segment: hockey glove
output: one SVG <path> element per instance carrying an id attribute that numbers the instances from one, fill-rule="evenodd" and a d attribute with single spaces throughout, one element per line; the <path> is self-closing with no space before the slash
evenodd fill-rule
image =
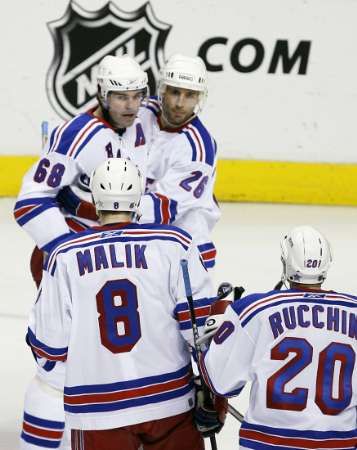
<path id="1" fill-rule="evenodd" d="M 77 196 L 69 186 L 65 186 L 65 187 L 61 189 L 56 198 L 57 201 L 60 205 L 63 208 L 70 214 L 77 217 L 88 219 L 96 221 L 98 218 L 95 208 L 95 206 L 91 203 L 81 199 Z"/>
<path id="2" fill-rule="evenodd" d="M 194 381 L 196 389 L 196 405 L 194 413 L 194 419 L 196 427 L 204 438 L 208 438 L 219 432 L 222 428 L 224 424 L 227 412 L 228 401 L 225 398 L 212 395 L 207 386 L 202 386 L 201 379 L 197 376 Z"/>
<path id="3" fill-rule="evenodd" d="M 232 302 L 227 300 L 219 300 L 211 304 L 210 310 L 210 314 L 207 318 L 204 325 L 203 332 L 202 336 L 197 340 L 198 345 L 202 345 L 211 339 L 214 335 L 223 322 L 224 321 L 223 317 L 226 309 Z"/>

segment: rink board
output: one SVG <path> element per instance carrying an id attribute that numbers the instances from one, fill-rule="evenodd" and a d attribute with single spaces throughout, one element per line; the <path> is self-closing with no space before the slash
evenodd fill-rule
<path id="1" fill-rule="evenodd" d="M 223 201 L 288 203 L 338 205 L 357 205 L 357 164 L 314 163 L 220 159 L 218 163 L 217 178 L 215 192 L 218 200 Z M 20 188 L 22 177 L 27 170 L 36 160 L 38 156 L 0 156 L 0 196 L 16 196 Z"/>

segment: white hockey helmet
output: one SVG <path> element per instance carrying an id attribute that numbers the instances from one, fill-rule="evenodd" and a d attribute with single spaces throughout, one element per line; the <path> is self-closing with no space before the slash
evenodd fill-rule
<path id="1" fill-rule="evenodd" d="M 200 57 L 191 57 L 178 54 L 174 54 L 169 59 L 160 72 L 159 91 L 158 89 L 160 99 L 167 85 L 175 87 L 188 89 L 200 92 L 199 110 L 201 110 L 206 99 L 208 90 L 207 89 L 207 73 L 205 65 L 203 61 Z"/>
<path id="2" fill-rule="evenodd" d="M 137 212 L 141 196 L 144 192 L 144 184 L 142 176 L 138 168 L 131 160 L 123 158 L 111 158 L 101 164 L 92 172 L 90 186 L 95 206 L 98 211 L 122 211 Z"/>
<path id="3" fill-rule="evenodd" d="M 296 283 L 305 284 L 321 284 L 325 279 L 332 260 L 330 245 L 326 238 L 318 231 L 310 226 L 300 226 L 294 228 L 283 239 L 281 243 L 281 257 L 283 265 L 283 280 Z"/>
<path id="4" fill-rule="evenodd" d="M 127 55 L 117 56 L 107 55 L 102 60 L 99 65 L 97 77 L 97 82 L 99 87 L 98 92 L 100 98 L 104 106 L 107 107 L 107 103 L 108 93 L 112 91 L 124 91 L 143 90 L 145 95 L 147 95 L 148 87 L 148 77 L 139 64 Z"/>

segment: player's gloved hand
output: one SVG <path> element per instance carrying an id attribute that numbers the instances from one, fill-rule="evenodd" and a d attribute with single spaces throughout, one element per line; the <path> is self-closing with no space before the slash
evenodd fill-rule
<path id="1" fill-rule="evenodd" d="M 194 413 L 194 419 L 196 427 L 204 438 L 210 437 L 219 432 L 222 428 L 224 424 L 227 412 L 228 401 L 224 398 L 213 395 L 206 386 L 202 386 L 200 378 L 196 377 L 194 381 L 196 389 L 196 405 Z"/>
<path id="2" fill-rule="evenodd" d="M 77 196 L 69 186 L 65 186 L 65 187 L 61 189 L 57 195 L 56 199 L 60 206 L 65 209 L 68 213 L 73 215 L 79 217 L 92 220 L 99 220 L 96 212 L 95 207 L 92 203 L 86 201 Z"/>
<path id="3" fill-rule="evenodd" d="M 211 304 L 210 310 L 210 314 L 207 318 L 204 325 L 203 332 L 202 336 L 198 338 L 197 342 L 199 346 L 206 342 L 212 337 L 213 337 L 217 330 L 222 324 L 224 320 L 224 313 L 226 309 L 232 302 L 228 300 L 219 300 Z"/>

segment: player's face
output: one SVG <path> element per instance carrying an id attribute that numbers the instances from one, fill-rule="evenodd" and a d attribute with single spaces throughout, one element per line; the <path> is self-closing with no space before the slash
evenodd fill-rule
<path id="1" fill-rule="evenodd" d="M 108 110 L 110 117 L 112 125 L 116 128 L 125 128 L 129 127 L 133 124 L 138 112 L 141 102 L 143 98 L 143 93 L 140 89 L 135 91 L 117 92 L 110 92 L 108 95 Z"/>
<path id="2" fill-rule="evenodd" d="M 169 125 L 177 127 L 183 124 L 194 114 L 194 110 L 199 100 L 199 92 L 187 89 L 170 86 L 167 85 L 162 96 L 163 119 L 167 121 Z"/>

